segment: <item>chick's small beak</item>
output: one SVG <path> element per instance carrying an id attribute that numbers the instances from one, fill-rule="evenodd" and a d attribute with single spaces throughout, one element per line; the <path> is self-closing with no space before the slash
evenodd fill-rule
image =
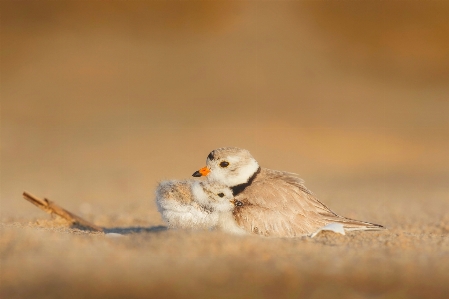
<path id="1" fill-rule="evenodd" d="M 208 175 L 210 171 L 209 168 L 205 167 L 202 168 L 198 171 L 197 171 L 191 176 L 196 177 L 206 176 Z"/>

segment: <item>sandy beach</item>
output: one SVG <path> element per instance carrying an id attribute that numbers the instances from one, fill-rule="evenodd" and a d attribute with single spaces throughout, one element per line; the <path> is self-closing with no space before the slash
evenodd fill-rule
<path id="1" fill-rule="evenodd" d="M 0 6 L 1 41 L 0 64 L 1 129 L 0 208 L 0 298 L 418 298 L 449 298 L 449 59 L 449 5 L 443 2 L 385 2 L 239 1 L 63 2 L 1 1 Z M 303 237 L 291 239 L 236 236 L 217 231 L 168 230 L 156 208 L 153 194 L 158 182 L 169 179 L 186 179 L 203 166 L 210 150 L 227 145 L 247 148 L 263 167 L 298 173 L 320 200 L 340 215 L 384 225 L 389 229 L 377 232 L 323 233 L 314 238 Z M 65 222 L 40 210 L 21 198 L 24 191 L 50 200 L 105 229 L 105 234 L 66 226 Z"/>

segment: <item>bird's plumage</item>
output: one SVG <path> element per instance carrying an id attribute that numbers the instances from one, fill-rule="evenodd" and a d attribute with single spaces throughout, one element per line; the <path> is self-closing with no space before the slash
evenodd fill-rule
<path id="1" fill-rule="evenodd" d="M 238 226 L 235 221 L 232 212 L 234 207 L 232 190 L 228 187 L 213 181 L 208 181 L 184 180 L 182 181 L 172 180 L 161 182 L 156 189 L 156 203 L 163 219 L 167 223 L 170 228 L 193 229 L 218 229 L 233 233 L 242 234 L 246 232 Z"/>
<path id="2" fill-rule="evenodd" d="M 191 180 L 178 181 L 174 180 L 161 182 L 156 189 L 156 203 L 159 211 L 163 219 L 168 225 L 171 228 L 182 228 L 186 229 L 190 228 L 197 229 L 206 229 L 215 226 L 218 220 L 218 216 L 205 207 L 200 205 L 195 199 L 193 195 L 192 188 L 195 181 Z"/>
<path id="3" fill-rule="evenodd" d="M 209 172 L 207 179 L 213 181 L 217 181 L 233 190 L 236 205 L 233 211 L 233 217 L 238 226 L 248 232 L 266 236 L 291 237 L 309 235 L 326 225 L 332 223 L 340 223 L 348 230 L 376 230 L 383 229 L 383 226 L 362 221 L 355 220 L 340 216 L 335 213 L 317 199 L 313 193 L 305 187 L 303 180 L 293 173 L 260 168 L 257 162 L 247 150 L 236 148 L 222 148 L 211 151 L 206 161 Z"/>
<path id="4" fill-rule="evenodd" d="M 337 215 L 321 202 L 316 197 L 312 192 L 305 187 L 303 181 L 294 174 L 290 173 L 261 168 L 260 172 L 255 178 L 252 183 L 241 192 L 235 196 L 235 200 L 241 202 L 241 205 L 237 205 L 234 209 L 233 214 L 237 224 L 247 231 L 266 236 L 272 236 L 293 237 L 311 234 L 320 228 L 331 223 L 342 223 L 346 230 L 354 230 L 358 229 L 365 230 L 382 228 L 381 226 L 362 221 L 354 220 Z"/>

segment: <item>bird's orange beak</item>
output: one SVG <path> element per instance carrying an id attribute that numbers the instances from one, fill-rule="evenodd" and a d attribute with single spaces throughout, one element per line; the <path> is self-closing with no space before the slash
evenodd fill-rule
<path id="1" fill-rule="evenodd" d="M 210 172 L 209 168 L 205 167 L 202 168 L 194 173 L 192 176 L 195 177 L 207 176 Z"/>

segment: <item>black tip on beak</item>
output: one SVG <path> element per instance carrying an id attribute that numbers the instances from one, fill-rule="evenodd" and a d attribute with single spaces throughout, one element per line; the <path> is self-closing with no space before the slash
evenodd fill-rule
<path id="1" fill-rule="evenodd" d="M 203 175 L 198 171 L 195 172 L 195 174 L 194 172 L 192 176 L 195 177 L 200 177 Z"/>

